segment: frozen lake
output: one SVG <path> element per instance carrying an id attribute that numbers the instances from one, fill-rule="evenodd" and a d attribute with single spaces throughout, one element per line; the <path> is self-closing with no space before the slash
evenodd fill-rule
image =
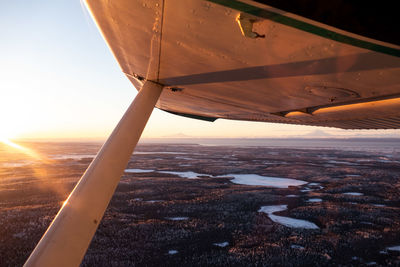
<path id="1" fill-rule="evenodd" d="M 258 174 L 228 174 L 224 176 L 231 176 L 235 178 L 230 181 L 233 183 L 247 185 L 253 185 L 273 187 L 280 188 L 287 188 L 290 186 L 298 186 L 302 185 L 307 184 L 307 182 L 299 180 L 287 178 L 270 177 L 257 175 Z"/>
<path id="2" fill-rule="evenodd" d="M 271 220 L 275 222 L 291 228 L 316 229 L 319 229 L 319 227 L 313 223 L 305 220 L 297 219 L 275 215 L 273 213 L 286 210 L 287 209 L 287 205 L 274 205 L 272 206 L 263 206 L 257 211 L 262 212 L 263 212 L 267 214 Z"/>
<path id="3" fill-rule="evenodd" d="M 183 178 L 196 179 L 202 176 L 221 177 L 231 177 L 235 178 L 230 180 L 232 183 L 245 185 L 262 186 L 272 187 L 279 188 L 287 188 L 290 186 L 298 186 L 303 185 L 308 183 L 305 181 L 295 179 L 263 176 L 255 174 L 228 174 L 224 175 L 214 176 L 208 174 L 204 174 L 198 173 L 191 171 L 182 172 L 174 171 L 156 171 L 159 173 L 171 174 L 176 175 Z M 125 169 L 125 173 L 146 173 L 155 172 L 155 170 L 137 169 Z"/>

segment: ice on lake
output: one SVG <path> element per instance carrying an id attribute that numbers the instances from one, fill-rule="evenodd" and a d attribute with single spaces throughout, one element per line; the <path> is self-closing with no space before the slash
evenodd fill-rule
<path id="1" fill-rule="evenodd" d="M 179 155 L 186 154 L 188 153 L 182 152 L 168 152 L 158 151 L 154 151 L 146 152 L 138 151 L 133 153 L 134 155 L 137 154 L 149 155 L 154 154 L 162 154 Z"/>
<path id="2" fill-rule="evenodd" d="M 362 196 L 365 194 L 358 192 L 346 192 L 341 194 L 345 195 L 358 196 Z"/>
<path id="3" fill-rule="evenodd" d="M 287 209 L 287 205 L 274 205 L 272 206 L 263 206 L 257 211 L 262 212 L 263 212 L 267 214 L 271 220 L 275 222 L 291 228 L 295 228 L 314 229 L 319 229 L 319 227 L 313 223 L 305 220 L 297 219 L 275 215 L 273 213 L 286 210 Z"/>
<path id="4" fill-rule="evenodd" d="M 57 155 L 53 155 L 49 157 L 52 159 L 61 160 L 71 159 L 75 160 L 79 160 L 87 158 L 93 158 L 97 155 L 95 154 L 61 154 Z"/>
<path id="5" fill-rule="evenodd" d="M 154 170 L 138 169 L 125 169 L 125 172 L 128 173 L 150 173 L 156 171 Z"/>
<path id="6" fill-rule="evenodd" d="M 235 178 L 231 180 L 232 183 L 239 184 L 249 185 L 266 186 L 278 188 L 287 188 L 290 186 L 298 186 L 303 185 L 308 183 L 304 181 L 288 178 L 283 178 L 262 176 L 255 174 L 228 174 L 222 175 L 217 177 L 222 177 L 227 176 Z M 159 173 L 172 174 L 184 178 L 192 179 L 196 179 L 202 176 L 213 176 L 206 174 L 202 174 L 190 171 L 183 172 L 175 171 L 156 171 Z M 155 170 L 135 169 L 126 169 L 125 172 L 128 173 L 144 173 L 155 172 Z"/>
<path id="7" fill-rule="evenodd" d="M 257 175 L 258 174 L 227 174 L 223 176 L 231 176 L 235 178 L 230 181 L 236 184 L 251 185 L 266 186 L 280 188 L 287 188 L 290 186 L 298 186 L 302 185 L 307 184 L 307 182 L 299 180 L 287 178 L 270 177 Z"/>
<path id="8" fill-rule="evenodd" d="M 352 165 L 357 165 L 357 164 L 349 162 L 343 161 L 329 160 L 328 163 L 333 164 L 337 164 Z"/>
<path id="9" fill-rule="evenodd" d="M 322 199 L 318 198 L 310 198 L 312 199 L 308 199 L 307 202 L 322 202 Z"/>

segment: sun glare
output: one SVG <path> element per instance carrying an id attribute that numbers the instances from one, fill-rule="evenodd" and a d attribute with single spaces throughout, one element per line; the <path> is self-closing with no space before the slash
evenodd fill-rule
<path id="1" fill-rule="evenodd" d="M 37 160 L 39 160 L 45 162 L 48 160 L 42 156 L 38 153 L 29 148 L 22 146 L 6 138 L 4 138 L 0 137 L 0 142 L 12 148 L 17 150 L 22 153 Z"/>
<path id="2" fill-rule="evenodd" d="M 23 149 L 23 147 L 13 142 L 6 138 L 2 137 L 0 137 L 0 142 L 4 143 L 4 144 L 9 146 L 20 150 L 21 149 Z"/>

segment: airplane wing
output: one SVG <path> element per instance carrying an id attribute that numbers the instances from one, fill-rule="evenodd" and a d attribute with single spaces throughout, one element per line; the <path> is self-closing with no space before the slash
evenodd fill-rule
<path id="1" fill-rule="evenodd" d="M 400 46 L 361 36 L 253 1 L 219 0 L 201 1 L 197 0 L 139 1 L 103 1 L 87 0 L 88 6 L 110 48 L 118 61 L 122 70 L 139 91 L 145 80 L 155 81 L 166 86 L 156 106 L 161 109 L 175 114 L 212 121 L 218 118 L 335 127 L 350 129 L 400 128 Z M 397 34 L 389 34 L 376 36 L 398 42 Z M 363 34 L 369 31 L 357 28 Z"/>
<path id="2" fill-rule="evenodd" d="M 341 8 L 357 1 L 314 1 L 310 0 L 288 1 L 271 0 L 267 1 L 289 9 L 311 18 L 330 19 L 333 13 L 340 14 L 332 17 L 340 29 L 254 1 L 242 0 L 86 0 L 89 9 L 104 37 L 124 72 L 139 92 L 114 130 L 80 180 L 26 262 L 24 266 L 79 266 L 125 168 L 155 105 L 160 109 L 180 115 L 213 121 L 218 118 L 339 127 L 349 129 L 400 128 L 400 52 L 396 24 L 378 28 L 364 10 L 367 3 L 347 14 L 348 9 L 331 9 L 331 5 Z M 379 14 L 379 4 L 373 3 L 368 10 Z M 359 14 L 368 24 L 357 25 Z M 351 34 L 353 25 L 361 35 Z M 389 23 L 395 16 L 388 16 Z M 320 10 L 315 15 L 311 10 Z M 397 9 L 392 9 L 396 16 Z"/>

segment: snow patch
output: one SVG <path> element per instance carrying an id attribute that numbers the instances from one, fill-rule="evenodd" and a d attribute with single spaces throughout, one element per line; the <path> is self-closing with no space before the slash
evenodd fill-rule
<path id="1" fill-rule="evenodd" d="M 305 189 L 300 190 L 300 192 L 308 192 L 313 191 L 313 190 L 307 187 L 303 188 Z"/>
<path id="2" fill-rule="evenodd" d="M 163 202 L 163 200 L 148 200 L 146 201 L 143 202 L 152 203 Z"/>
<path id="3" fill-rule="evenodd" d="M 291 248 L 296 249 L 301 249 L 301 250 L 305 249 L 305 247 L 295 244 L 294 244 L 290 246 Z"/>
<path id="4" fill-rule="evenodd" d="M 385 207 L 388 205 L 382 204 L 372 204 L 373 206 L 380 207 Z"/>
<path id="5" fill-rule="evenodd" d="M 213 245 L 220 247 L 225 247 L 229 245 L 229 242 L 222 242 L 220 243 L 213 243 Z"/>
<path id="6" fill-rule="evenodd" d="M 363 222 L 359 222 L 362 224 L 367 225 L 373 225 L 373 223 L 371 222 L 362 221 Z"/>
<path id="7" fill-rule="evenodd" d="M 169 255 L 173 255 L 178 253 L 178 251 L 176 250 L 169 250 L 168 253 Z"/>
<path id="8" fill-rule="evenodd" d="M 399 251 L 400 253 L 400 245 L 398 246 L 387 247 L 386 249 L 392 251 Z"/>
<path id="9" fill-rule="evenodd" d="M 188 157 L 176 156 L 175 159 L 191 160 L 193 160 L 193 158 Z"/>

